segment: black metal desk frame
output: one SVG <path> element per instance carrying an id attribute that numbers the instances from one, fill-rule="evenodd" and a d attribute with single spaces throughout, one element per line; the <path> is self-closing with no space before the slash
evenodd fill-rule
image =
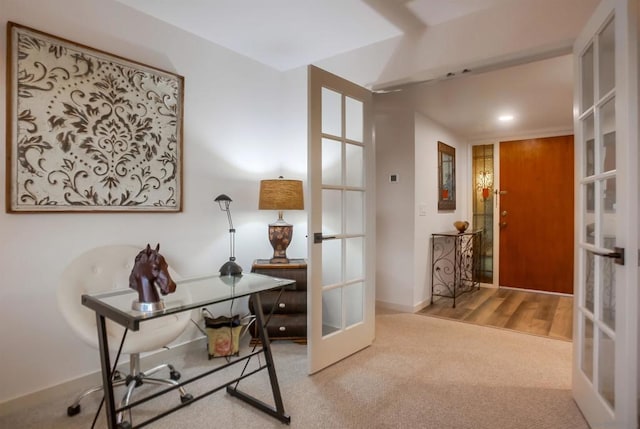
<path id="1" fill-rule="evenodd" d="M 461 233 L 455 231 L 432 234 L 431 269 L 431 305 L 435 296 L 452 298 L 453 302 L 452 307 L 456 307 L 456 298 L 465 293 L 478 289 L 480 285 L 480 251 L 482 243 L 482 228 Z"/>
<path id="2" fill-rule="evenodd" d="M 125 290 L 95 295 L 82 295 L 82 304 L 96 312 L 96 316 L 105 404 L 109 429 L 129 429 L 143 427 L 155 421 L 226 387 L 226 392 L 287 424 L 291 423 L 290 418 L 285 412 L 270 346 L 265 319 L 260 300 L 260 292 L 283 288 L 295 282 L 291 280 L 280 279 L 252 273 L 243 275 L 243 279 L 249 277 L 251 281 L 261 283 L 256 287 L 238 291 L 229 286 L 229 294 L 223 297 L 212 295 L 209 299 L 200 300 L 148 314 L 131 311 L 124 311 L 116 306 L 110 305 L 102 300 L 122 296 L 137 297 L 137 292 L 130 290 Z M 178 385 L 165 388 L 120 408 L 116 408 L 112 380 L 112 373 L 106 324 L 107 318 L 135 332 L 140 329 L 140 324 L 147 320 L 165 316 L 231 300 L 243 296 L 252 296 L 256 303 L 255 321 L 261 341 L 261 348 L 227 363 L 182 381 Z M 240 376 L 217 386 L 195 397 L 191 400 L 168 409 L 134 426 L 127 422 L 117 423 L 117 414 L 137 406 L 143 403 L 226 368 L 242 362 L 246 362 Z M 265 369 L 267 369 L 275 406 L 270 405 L 238 389 L 239 381 Z M 245 372 L 250 359 L 260 353 L 264 354 L 265 362 L 256 369 Z M 195 282 L 215 281 L 221 277 L 215 276 L 177 281 L 179 287 Z"/>

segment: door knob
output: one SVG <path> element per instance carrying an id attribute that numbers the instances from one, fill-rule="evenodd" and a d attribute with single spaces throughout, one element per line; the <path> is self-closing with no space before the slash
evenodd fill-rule
<path id="1" fill-rule="evenodd" d="M 506 210 L 505 210 L 501 212 L 501 216 L 506 217 L 508 213 L 507 212 Z"/>
<path id="2" fill-rule="evenodd" d="M 500 222 L 499 224 L 500 228 L 503 228 L 507 226 L 507 222 Z"/>

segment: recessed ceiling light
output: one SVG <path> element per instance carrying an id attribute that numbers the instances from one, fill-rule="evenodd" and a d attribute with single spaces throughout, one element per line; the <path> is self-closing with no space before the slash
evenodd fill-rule
<path id="1" fill-rule="evenodd" d="M 498 120 L 502 122 L 506 122 L 510 121 L 514 119 L 514 116 L 512 115 L 502 115 L 498 117 Z"/>

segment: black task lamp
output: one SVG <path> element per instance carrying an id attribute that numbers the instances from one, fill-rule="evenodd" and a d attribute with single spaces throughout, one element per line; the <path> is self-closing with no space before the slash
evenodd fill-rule
<path id="1" fill-rule="evenodd" d="M 242 272 L 242 268 L 235 262 L 235 229 L 233 226 L 229 206 L 232 201 L 230 197 L 224 194 L 221 194 L 213 200 L 219 204 L 221 210 L 227 213 L 229 225 L 230 241 L 230 254 L 229 261 L 225 262 L 219 271 L 222 276 L 240 276 Z"/>

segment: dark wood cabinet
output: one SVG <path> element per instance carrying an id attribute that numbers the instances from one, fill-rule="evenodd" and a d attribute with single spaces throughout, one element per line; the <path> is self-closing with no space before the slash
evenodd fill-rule
<path id="1" fill-rule="evenodd" d="M 288 263 L 270 263 L 268 259 L 257 259 L 252 266 L 252 272 L 297 281 L 294 285 L 289 286 L 283 291 L 271 291 L 260 294 L 262 309 L 268 321 L 266 327 L 270 339 L 283 339 L 294 340 L 298 342 L 306 342 L 307 334 L 307 264 L 305 259 L 290 259 Z M 249 303 L 250 312 L 255 315 L 254 302 L 250 298 Z M 254 327 L 250 332 L 255 342 L 259 336 Z"/>

